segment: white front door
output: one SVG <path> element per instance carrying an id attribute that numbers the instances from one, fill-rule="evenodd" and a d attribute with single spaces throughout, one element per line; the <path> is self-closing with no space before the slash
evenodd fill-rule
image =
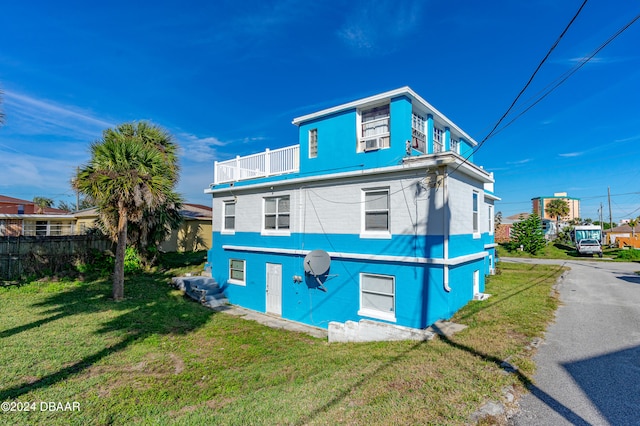
<path id="1" fill-rule="evenodd" d="M 272 314 L 280 316 L 282 315 L 282 265 L 280 264 L 266 263 L 266 312 Z"/>
<path id="2" fill-rule="evenodd" d="M 473 273 L 473 295 L 479 294 L 480 293 L 479 286 L 480 277 L 479 276 L 479 270 L 475 270 Z"/>

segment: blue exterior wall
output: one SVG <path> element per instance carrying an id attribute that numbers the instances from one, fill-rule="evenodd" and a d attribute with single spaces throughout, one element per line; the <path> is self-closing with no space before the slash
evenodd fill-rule
<path id="1" fill-rule="evenodd" d="M 412 140 L 412 133 L 411 129 L 412 123 L 412 105 L 411 100 L 404 96 L 392 99 L 390 103 L 391 119 L 391 144 L 393 151 L 393 156 L 387 165 L 397 164 L 406 154 L 406 142 Z"/>
<path id="2" fill-rule="evenodd" d="M 425 256 L 442 258 L 443 251 L 442 236 L 423 236 L 417 239 L 406 235 L 395 236 L 390 240 L 362 240 L 356 235 L 325 235 L 309 234 L 286 237 L 266 237 L 251 233 L 237 233 L 233 235 L 214 234 L 214 244 L 209 253 L 210 262 L 215 264 L 214 277 L 220 283 L 227 283 L 229 258 L 246 260 L 246 286 L 228 284 L 222 285 L 230 302 L 260 312 L 266 312 L 266 262 L 282 264 L 282 317 L 327 329 L 329 321 L 357 321 L 361 319 L 373 319 L 384 322 L 391 322 L 371 317 L 358 315 L 360 304 L 360 273 L 368 273 L 394 276 L 396 285 L 396 321 L 391 323 L 414 328 L 424 328 L 441 319 L 448 319 L 473 297 L 473 270 L 480 270 L 480 291 L 484 291 L 484 276 L 486 272 L 486 259 L 480 259 L 449 267 L 450 293 L 444 290 L 443 265 L 358 260 L 333 258 L 329 274 L 334 277 L 325 282 L 326 293 L 316 287 L 316 281 L 306 279 L 301 283 L 294 283 L 294 275 L 304 276 L 303 256 L 277 253 L 258 253 L 241 250 L 223 250 L 222 245 L 295 249 L 295 242 L 304 239 L 306 247 L 335 251 L 403 256 L 415 253 L 416 257 Z M 469 241 L 461 237 L 459 241 Z"/>
<path id="3" fill-rule="evenodd" d="M 232 191 L 225 191 L 232 185 L 224 184 L 215 187 L 213 244 L 207 255 L 213 276 L 222 286 L 230 303 L 260 312 L 266 312 L 266 263 L 282 264 L 282 317 L 327 329 L 330 321 L 370 319 L 415 328 L 424 328 L 441 319 L 448 319 L 473 298 L 473 271 L 479 271 L 479 291 L 484 292 L 485 278 L 491 267 L 489 256 L 494 258 L 493 235 L 483 230 L 475 235 L 470 231 L 471 195 L 476 192 L 482 201 L 483 180 L 477 175 L 458 172 L 447 178 L 448 197 L 446 203 L 439 189 L 426 183 L 428 168 L 383 174 L 366 174 L 366 170 L 400 165 L 406 155 L 406 142 L 412 138 L 412 98 L 402 95 L 390 99 L 390 147 L 367 152 L 357 152 L 358 109 L 354 107 L 299 123 L 300 167 L 298 173 L 234 182 Z M 395 276 L 395 321 L 360 315 L 360 273 Z M 390 195 L 390 226 L 388 238 L 376 238 L 362 234 L 363 214 L 359 207 L 362 191 L 386 187 Z M 263 235 L 260 226 L 263 196 L 291 195 L 291 232 L 287 235 Z M 292 252 L 318 249 L 340 254 L 332 258 L 329 280 L 324 283 L 325 291 L 318 287 L 316 281 L 304 275 L 303 255 Z M 222 200 L 237 199 L 236 215 L 244 214 L 242 226 L 237 224 L 234 232 L 220 232 Z M 246 262 L 246 285 L 229 283 L 229 259 L 240 259 Z M 363 174 L 351 174 L 347 177 L 335 177 L 321 182 L 310 179 L 297 184 L 293 179 L 335 174 L 362 169 Z M 309 158 L 309 132 L 312 128 L 318 130 L 318 153 L 316 158 Z M 432 153 L 433 116 L 427 114 L 427 152 Z M 460 137 L 460 154 L 465 158 L 472 153 L 473 144 Z M 450 148 L 451 130 L 445 126 L 444 149 Z M 486 227 L 486 214 L 483 208 L 481 226 Z M 268 181 L 274 186 L 251 187 Z M 445 256 L 445 231 L 448 239 L 448 252 Z M 303 282 L 295 282 L 294 276 L 303 276 Z M 373 259 L 357 259 L 364 255 L 371 255 Z M 445 276 L 451 291 L 446 291 Z"/>
<path id="4" fill-rule="evenodd" d="M 482 270 L 483 260 L 472 262 L 450 268 L 451 292 L 445 292 L 442 265 L 432 265 L 333 259 L 329 273 L 331 277 L 324 284 L 326 291 L 317 288 L 316 282 L 308 277 L 301 283 L 294 282 L 293 275 L 304 276 L 303 256 L 272 253 L 255 253 L 231 250 L 227 251 L 212 249 L 210 255 L 216 265 L 228 265 L 229 258 L 246 260 L 247 285 L 224 284 L 223 288 L 230 302 L 260 312 L 266 312 L 266 263 L 282 264 L 282 317 L 310 325 L 327 328 L 330 321 L 344 322 L 350 320 L 372 319 L 413 328 L 424 328 L 441 319 L 448 319 L 473 297 L 472 280 L 474 270 Z M 360 303 L 360 273 L 368 273 L 395 276 L 396 305 L 395 310 L 396 321 L 388 321 L 374 317 L 359 315 Z M 224 268 L 216 267 L 214 277 L 219 283 L 227 283 L 228 274 Z M 481 288 L 485 287 L 481 279 Z"/>
<path id="5" fill-rule="evenodd" d="M 467 141 L 463 139 L 460 139 L 459 144 L 460 142 L 459 152 L 460 150 L 460 155 L 465 158 L 469 157 L 468 160 L 473 163 L 473 145 L 471 144 Z"/>
<path id="6" fill-rule="evenodd" d="M 411 100 L 406 97 L 402 96 L 390 100 L 390 127 L 391 139 L 389 148 L 366 152 L 356 153 L 357 145 L 357 112 L 355 108 L 307 122 L 299 126 L 300 156 L 300 171 L 299 176 L 318 175 L 354 170 L 375 168 L 398 164 L 405 155 L 406 149 L 406 141 L 411 139 L 411 121 L 412 107 Z M 316 158 L 309 158 L 309 132 L 312 128 L 318 130 L 318 153 Z"/>

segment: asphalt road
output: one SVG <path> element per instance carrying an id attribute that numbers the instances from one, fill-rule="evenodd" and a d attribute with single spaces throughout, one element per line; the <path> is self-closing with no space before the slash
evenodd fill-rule
<path id="1" fill-rule="evenodd" d="M 520 411 L 510 421 L 510 425 L 640 425 L 640 275 L 635 273 L 640 270 L 640 263 L 623 263 L 599 261 L 567 260 L 500 259 L 523 263 L 545 263 L 562 264 L 572 269 L 559 281 L 558 288 L 562 304 L 557 311 L 555 322 L 550 325 L 534 359 L 538 367 L 531 392 L 520 399 Z"/>

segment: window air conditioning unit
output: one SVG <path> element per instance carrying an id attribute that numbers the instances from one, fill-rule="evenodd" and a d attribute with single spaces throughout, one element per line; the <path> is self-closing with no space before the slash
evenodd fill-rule
<path id="1" fill-rule="evenodd" d="M 378 138 L 372 138 L 368 139 L 364 139 L 364 151 L 371 151 L 380 149 L 380 139 Z"/>

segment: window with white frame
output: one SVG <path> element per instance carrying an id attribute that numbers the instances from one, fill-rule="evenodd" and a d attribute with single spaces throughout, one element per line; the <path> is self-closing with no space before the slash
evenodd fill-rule
<path id="1" fill-rule="evenodd" d="M 494 222 L 493 207 L 494 206 L 490 205 L 488 207 L 488 231 L 490 235 L 493 235 L 494 233 Z"/>
<path id="2" fill-rule="evenodd" d="M 363 217 L 363 233 L 380 234 L 384 234 L 388 235 L 390 231 L 390 224 L 389 191 L 388 187 L 387 188 L 374 189 L 364 190 Z"/>
<path id="3" fill-rule="evenodd" d="M 236 200 L 231 200 L 229 201 L 224 201 L 223 206 L 223 225 L 222 230 L 231 232 L 235 230 L 235 222 Z"/>
<path id="4" fill-rule="evenodd" d="M 288 196 L 269 197 L 264 199 L 264 231 L 284 231 L 288 232 L 290 228 L 290 197 Z"/>
<path id="5" fill-rule="evenodd" d="M 427 121 L 421 116 L 414 113 L 412 115 L 412 148 L 413 148 L 423 153 L 426 153 L 425 121 Z"/>
<path id="6" fill-rule="evenodd" d="M 229 259 L 229 282 L 235 284 L 246 285 L 246 261 L 241 259 Z"/>
<path id="7" fill-rule="evenodd" d="M 36 221 L 35 224 L 35 235 L 38 236 L 45 236 L 49 234 L 49 225 L 48 221 Z"/>
<path id="8" fill-rule="evenodd" d="M 443 130 L 435 126 L 433 128 L 433 153 L 438 153 L 443 151 L 444 134 Z"/>
<path id="9" fill-rule="evenodd" d="M 459 140 L 457 139 L 451 138 L 450 141 L 450 151 L 454 152 L 455 153 L 459 153 Z"/>
<path id="10" fill-rule="evenodd" d="M 50 228 L 49 235 L 55 236 L 59 236 L 64 234 L 63 233 L 65 227 L 62 221 L 53 221 L 49 223 Z"/>
<path id="11" fill-rule="evenodd" d="M 360 309 L 358 314 L 364 316 L 372 317 L 385 320 L 395 321 L 395 277 L 393 276 L 365 273 L 360 273 Z"/>
<path id="12" fill-rule="evenodd" d="M 316 158 L 318 153 L 318 129 L 313 129 L 309 130 L 309 158 Z"/>
<path id="13" fill-rule="evenodd" d="M 479 231 L 479 216 L 478 203 L 479 193 L 475 191 L 474 190 L 472 197 L 472 217 L 473 233 L 478 235 Z"/>
<path id="14" fill-rule="evenodd" d="M 390 147 L 390 109 L 389 104 L 373 108 L 362 110 L 360 114 L 360 136 L 358 146 L 358 152 L 370 151 Z"/>

